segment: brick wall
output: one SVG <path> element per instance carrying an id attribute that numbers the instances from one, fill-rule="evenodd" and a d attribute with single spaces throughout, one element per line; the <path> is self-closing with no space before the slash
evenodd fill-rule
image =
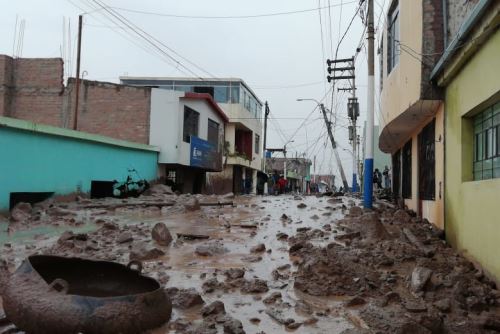
<path id="1" fill-rule="evenodd" d="M 83 80 L 80 86 L 79 104 L 77 129 L 81 131 L 89 132 L 124 140 L 132 141 L 147 144 L 149 143 L 149 130 L 151 89 L 149 88 L 127 86 L 116 84 L 93 81 Z M 67 88 L 68 92 L 66 96 L 64 117 L 67 127 L 72 127 L 74 119 L 74 105 L 76 89 L 76 80 L 70 77 Z"/>
<path id="2" fill-rule="evenodd" d="M 63 63 L 61 59 L 57 58 L 22 58 L 14 59 L 3 54 L 0 58 L 0 74 L 1 96 L 0 109 L 2 115 L 56 126 L 61 126 L 60 120 L 62 103 L 62 96 L 64 92 L 63 79 Z"/>
<path id="3" fill-rule="evenodd" d="M 63 83 L 63 63 L 61 58 L 22 58 L 14 59 L 5 55 L 0 55 L 0 115 L 61 127 L 72 128 L 74 123 L 75 79 L 70 77 L 66 88 Z M 151 92 L 151 88 L 135 87 L 93 81 L 83 80 L 80 87 L 79 105 L 78 130 L 125 140 L 149 144 L 149 120 Z"/>
<path id="4" fill-rule="evenodd" d="M 423 56 L 421 56 L 422 61 L 421 72 L 422 77 L 421 84 L 421 99 L 426 100 L 433 100 L 442 99 L 442 92 L 437 86 L 432 84 L 429 80 L 432 70 L 440 58 L 444 50 L 444 32 L 443 19 L 442 0 L 422 0 L 423 17 L 422 32 L 422 52 Z"/>

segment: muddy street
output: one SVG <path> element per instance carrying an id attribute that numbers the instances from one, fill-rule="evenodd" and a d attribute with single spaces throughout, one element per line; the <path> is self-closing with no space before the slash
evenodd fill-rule
<path id="1" fill-rule="evenodd" d="M 500 330 L 498 301 L 500 296 L 495 284 L 483 272 L 446 245 L 441 232 L 403 210 L 397 209 L 387 202 L 377 202 L 375 211 L 365 211 L 358 206 L 360 200 L 348 197 L 280 196 L 231 196 L 174 195 L 165 187 L 154 187 L 148 194 L 135 199 L 80 200 L 73 202 L 43 202 L 34 206 L 22 205 L 15 208 L 10 217 L 2 219 L 0 238 L 3 286 L 26 257 L 36 253 L 114 261 L 126 265 L 131 259 L 142 262 L 144 274 L 157 280 L 170 298 L 173 306 L 171 321 L 149 333 L 340 333 L 486 333 Z M 3 314 L 0 309 L 0 333 L 21 333 Z"/>

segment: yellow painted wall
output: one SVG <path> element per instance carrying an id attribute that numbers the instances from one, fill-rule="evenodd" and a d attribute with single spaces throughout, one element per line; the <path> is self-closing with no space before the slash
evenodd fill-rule
<path id="1" fill-rule="evenodd" d="M 383 59 L 383 88 L 381 92 L 381 107 L 380 112 L 382 116 L 380 120 L 382 130 L 389 123 L 412 105 L 419 100 L 420 94 L 421 72 L 421 63 L 406 52 L 401 51 L 399 57 L 399 63 L 392 69 L 390 73 L 387 73 L 387 48 L 388 44 L 387 35 L 387 25 L 384 29 L 383 41 L 384 49 L 382 53 Z M 422 47 L 422 5 L 421 0 L 413 0 L 409 1 L 399 1 L 400 42 L 418 53 L 421 53 Z"/>
<path id="2" fill-rule="evenodd" d="M 435 168 L 435 201 L 428 200 L 422 201 L 421 213 L 419 212 L 418 197 L 418 163 L 419 159 L 418 154 L 418 135 L 421 131 L 433 118 L 427 120 L 411 135 L 412 141 L 412 195 L 410 199 L 405 199 L 405 204 L 410 209 L 418 213 L 423 218 L 425 218 L 438 227 L 444 229 L 444 105 L 440 104 L 435 117 Z"/>
<path id="3" fill-rule="evenodd" d="M 489 272 L 500 280 L 500 259 L 498 252 L 500 241 L 500 216 L 499 211 L 500 179 L 472 181 L 472 145 L 473 141 L 472 130 L 469 117 L 483 109 L 487 104 L 500 99 L 500 76 L 498 70 L 500 66 L 500 31 L 497 31 L 452 80 L 446 89 L 446 182 L 445 195 L 446 203 L 445 214 L 446 220 L 445 227 L 448 241 L 473 259 L 478 261 Z"/>

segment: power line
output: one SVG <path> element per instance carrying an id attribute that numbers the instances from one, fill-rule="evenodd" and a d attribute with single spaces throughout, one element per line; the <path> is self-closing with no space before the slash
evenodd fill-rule
<path id="1" fill-rule="evenodd" d="M 219 16 L 206 16 L 186 15 L 170 14 L 137 10 L 127 8 L 119 7 L 109 7 L 121 11 L 130 12 L 140 14 L 156 16 L 165 17 L 179 18 L 196 19 L 244 19 L 257 18 L 278 16 L 296 14 L 316 11 L 318 8 L 313 8 L 301 10 L 279 12 L 258 14 L 250 15 L 241 15 Z M 332 7 L 337 7 L 341 5 L 335 3 L 334 5 L 321 7 L 319 9 L 324 9 Z M 357 2 L 356 0 L 344 3 L 345 4 L 351 4 Z"/>
<path id="2" fill-rule="evenodd" d="M 167 62 L 170 65 L 183 73 L 183 74 L 188 75 L 186 72 L 176 66 L 175 63 L 171 63 L 170 59 L 165 57 L 161 52 L 154 48 L 152 48 L 150 44 L 146 44 L 142 39 L 138 39 L 136 35 L 132 35 L 124 28 L 119 28 L 124 31 L 117 30 L 116 27 L 110 26 L 106 26 L 119 35 L 136 46 L 143 50 L 150 55 L 161 58 L 162 60 Z M 99 19 L 90 14 L 97 11 L 95 5 L 87 1 L 79 0 L 86 5 L 95 10 L 88 11 L 76 4 L 70 0 L 66 0 L 71 4 L 84 12 L 88 13 L 87 15 L 94 18 L 97 21 L 103 24 L 105 23 Z M 107 19 L 116 24 L 112 18 L 106 17 Z"/>
<path id="3" fill-rule="evenodd" d="M 195 76 L 200 78 L 202 78 L 180 61 L 169 54 L 167 52 L 157 45 L 157 43 L 184 60 L 203 72 L 208 74 L 209 76 L 214 77 L 211 73 L 207 71 L 202 68 L 181 55 L 171 48 L 145 31 L 123 16 L 115 11 L 106 6 L 105 2 L 98 0 L 91 0 L 100 6 L 103 10 L 111 15 L 117 19 L 124 24 L 136 34 L 142 38 L 169 58 Z"/>

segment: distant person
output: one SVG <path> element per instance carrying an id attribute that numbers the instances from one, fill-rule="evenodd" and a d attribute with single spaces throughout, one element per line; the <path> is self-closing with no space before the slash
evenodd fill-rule
<path id="1" fill-rule="evenodd" d="M 378 168 L 374 170 L 373 177 L 373 184 L 376 185 L 375 189 L 377 190 L 382 188 L 382 175 L 379 170 Z"/>
<path id="2" fill-rule="evenodd" d="M 386 165 L 383 172 L 384 182 L 384 186 L 387 190 L 388 189 L 390 188 L 390 171 L 387 165 Z"/>

